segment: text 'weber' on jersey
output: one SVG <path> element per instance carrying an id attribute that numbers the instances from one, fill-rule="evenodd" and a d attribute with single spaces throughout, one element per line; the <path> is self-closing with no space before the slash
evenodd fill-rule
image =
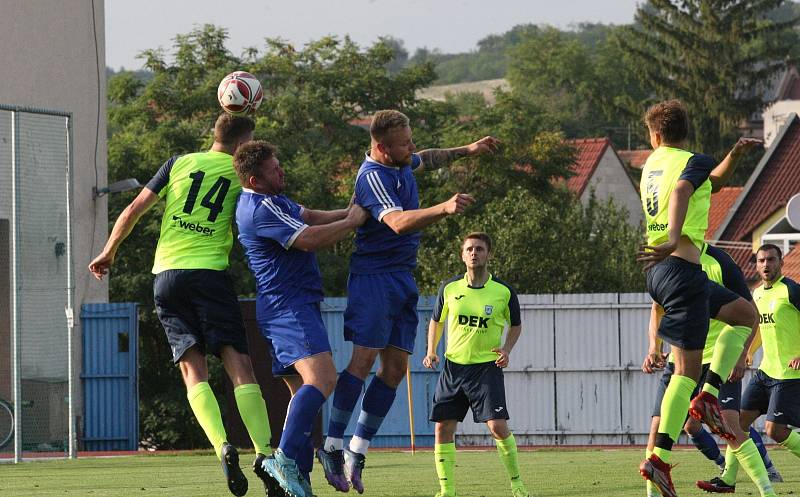
<path id="1" fill-rule="evenodd" d="M 440 287 L 431 320 L 440 323 L 447 322 L 447 348 L 444 356 L 451 361 L 460 364 L 475 364 L 495 361 L 498 356 L 492 349 L 501 345 L 501 338 L 506 325 L 516 326 L 521 325 L 520 307 L 517 295 L 512 287 L 490 275 L 489 280 L 481 287 L 470 286 L 465 273 L 445 281 Z"/>
<path id="2" fill-rule="evenodd" d="M 164 163 L 145 187 L 166 200 L 166 204 L 152 272 L 156 274 L 168 269 L 202 269 L 225 270 L 229 263 L 229 254 L 233 241 L 231 225 L 234 213 L 236 200 L 241 188 L 233 166 L 233 157 L 225 152 L 209 151 L 172 157 Z"/>
<path id="3" fill-rule="evenodd" d="M 355 202 L 369 211 L 371 215 L 367 220 L 356 232 L 355 250 L 351 257 L 350 272 L 357 274 L 374 274 L 401 271 L 412 271 L 416 266 L 416 258 L 421 234 L 417 232 L 398 235 L 388 226 L 382 222 L 384 216 L 392 212 L 419 209 L 418 187 L 413 172 L 423 162 L 418 154 L 413 154 L 411 164 L 400 167 L 386 166 L 366 156 L 358 171 L 355 183 Z"/>
<path id="4" fill-rule="evenodd" d="M 679 180 L 686 180 L 692 184 L 694 191 L 689 200 L 689 204 L 682 231 L 699 249 L 702 245 L 708 221 L 712 185 L 708 179 L 716 164 L 712 157 L 676 148 L 660 146 L 650 155 L 643 168 L 640 185 L 641 199 L 645 215 L 648 246 L 662 244 L 668 238 L 668 206 L 670 197 Z"/>

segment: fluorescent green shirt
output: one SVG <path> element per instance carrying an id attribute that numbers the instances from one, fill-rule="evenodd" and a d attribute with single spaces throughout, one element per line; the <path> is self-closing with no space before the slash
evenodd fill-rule
<path id="1" fill-rule="evenodd" d="M 682 231 L 699 249 L 702 245 L 708 224 L 708 217 L 710 206 L 711 184 L 708 178 L 716 164 L 711 157 L 675 148 L 662 146 L 657 148 L 649 157 L 643 169 L 640 186 L 641 197 L 645 215 L 647 239 L 648 245 L 659 245 L 668 239 L 668 205 L 671 194 L 680 179 L 689 181 L 696 188 L 689 200 L 688 208 Z"/>
<path id="2" fill-rule="evenodd" d="M 229 254 L 233 241 L 231 223 L 235 212 L 236 200 L 241 188 L 232 163 L 232 156 L 224 152 L 209 151 L 173 157 L 162 166 L 146 187 L 167 200 L 152 272 L 156 274 L 168 269 L 201 269 L 224 270 L 229 266 Z"/>
<path id="3" fill-rule="evenodd" d="M 490 276 L 489 280 L 481 287 L 470 287 L 465 273 L 443 283 L 439 290 L 436 304 L 432 316 L 432 320 L 439 323 L 447 322 L 447 346 L 445 357 L 452 362 L 460 364 L 474 364 L 490 362 L 496 360 L 498 356 L 492 349 L 501 346 L 501 338 L 506 325 L 516 326 L 521 325 L 519 302 L 515 291 L 507 284 Z"/>
<path id="4" fill-rule="evenodd" d="M 788 367 L 790 360 L 796 357 L 800 357 L 800 309 L 800 285 L 786 277 L 781 277 L 768 288 L 763 285 L 757 288 L 753 294 L 759 312 L 760 332 L 764 354 L 759 369 L 769 376 L 775 379 L 800 379 L 800 371 L 792 369 Z"/>

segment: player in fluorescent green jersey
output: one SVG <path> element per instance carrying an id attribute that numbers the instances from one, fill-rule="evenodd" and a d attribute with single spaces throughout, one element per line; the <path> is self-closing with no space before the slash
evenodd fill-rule
<path id="1" fill-rule="evenodd" d="M 658 326 L 658 335 L 671 345 L 675 364 L 675 371 L 665 392 L 660 411 L 661 417 L 653 451 L 640 465 L 640 474 L 654 484 L 664 497 L 673 497 L 677 495 L 671 480 L 669 461 L 672 447 L 684 423 L 687 410 L 695 417 L 700 418 L 715 432 L 726 438 L 733 438 L 720 413 L 717 397 L 724 378 L 729 376 L 755 323 L 755 311 L 748 302 L 717 284 L 710 283 L 700 264 L 700 251 L 707 226 L 711 191 L 725 181 L 732 170 L 732 164 L 748 146 L 738 144 L 718 167 L 711 157 L 685 150 L 688 133 L 688 116 L 681 102 L 671 99 L 651 106 L 645 116 L 653 152 L 644 166 L 640 191 L 646 220 L 647 244 L 640 250 L 637 259 L 645 264 L 647 287 L 656 307 L 664 308 L 665 313 Z M 736 331 L 719 340 L 700 394 L 690 401 L 691 394 L 700 378 L 702 354 L 709 325 L 709 297 L 718 292 L 724 301 L 717 319 L 733 326 Z"/>
<path id="2" fill-rule="evenodd" d="M 468 271 L 445 282 L 440 288 L 428 332 L 427 354 L 423 361 L 425 367 L 435 369 L 440 361 L 436 349 L 443 332 L 444 323 L 447 322 L 448 336 L 445 360 L 434 395 L 431 420 L 435 422 L 435 458 L 440 487 L 437 497 L 454 497 L 456 493 L 454 480 L 455 452 L 454 434 L 459 421 L 463 421 L 467 411 L 471 406 L 474 422 L 485 422 L 496 443 L 498 452 L 511 481 L 511 493 L 513 497 L 530 497 L 520 477 L 515 439 L 508 427 L 508 415 L 502 369 L 508 366 L 510 354 L 522 331 L 518 297 L 511 287 L 494 277 L 488 270 L 488 262 L 491 256 L 492 240 L 485 232 L 468 233 L 462 244 L 461 257 Z M 510 325 L 504 345 L 500 345 L 505 326 Z"/>
<path id="3" fill-rule="evenodd" d="M 240 497 L 247 492 L 247 481 L 240 468 L 236 449 L 228 442 L 217 400 L 209 385 L 206 352 L 220 357 L 233 385 L 237 406 L 257 453 L 256 466 L 269 452 L 270 430 L 265 403 L 254 375 L 248 351 L 244 327 L 236 294 L 226 270 L 233 239 L 231 226 L 240 186 L 233 164 L 233 154 L 241 144 L 251 141 L 255 124 L 251 119 L 223 114 L 216 120 L 213 145 L 209 151 L 173 157 L 166 162 L 140 193 L 121 213 L 103 250 L 89 265 L 89 270 L 101 280 L 113 263 L 119 247 L 145 213 L 163 197 L 166 203 L 153 269 L 155 306 L 172 351 L 173 361 L 180 367 L 191 408 L 219 458 L 231 493 Z"/>
<path id="4" fill-rule="evenodd" d="M 771 464 L 757 432 L 746 433 L 739 428 L 739 402 L 741 395 L 741 380 L 746 367 L 746 351 L 754 334 L 751 333 L 740 355 L 739 360 L 727 379 L 720 387 L 721 414 L 736 439 L 728 441 L 729 450 L 724 458 L 721 454 L 716 441 L 695 418 L 690 418 L 683 427 L 692 441 L 704 455 L 724 468 L 726 457 L 730 460 L 743 454 L 748 456 L 756 451 L 760 459 L 748 459 L 748 471 L 763 496 L 772 494 L 770 473 L 767 468 L 767 461 Z M 721 285 L 749 302 L 752 298 L 742 272 L 729 255 L 719 248 L 704 243 L 701 253 L 701 265 L 710 280 Z M 651 322 L 649 337 L 650 349 L 642 368 L 645 373 L 653 373 L 655 369 L 664 368 L 654 409 L 648 446 L 648 453 L 652 453 L 661 418 L 660 413 L 662 399 L 674 373 L 674 358 L 670 355 L 667 364 L 651 361 L 662 351 L 657 335 L 657 319 Z M 702 359 L 702 375 L 708 374 L 718 340 L 724 341 L 726 334 L 736 333 L 735 329 L 717 320 L 711 319 Z M 709 301 L 709 315 L 714 318 L 730 296 L 715 291 Z M 653 497 L 657 495 L 653 482 L 647 480 L 647 496 Z M 694 398 L 699 392 L 699 386 L 691 393 Z M 699 488 L 704 488 L 705 482 L 697 482 Z"/>
<path id="5" fill-rule="evenodd" d="M 800 457 L 800 435 L 787 426 L 800 426 L 800 285 L 782 274 L 783 262 L 781 248 L 767 243 L 758 249 L 756 256 L 756 265 L 762 284 L 752 293 L 759 312 L 759 330 L 764 352 L 762 361 L 743 394 L 740 422 L 743 429 L 748 430 L 752 423 L 763 414 L 767 415 L 765 427 L 768 435 L 774 440 L 788 449 L 796 456 Z M 708 482 L 705 490 L 722 493 L 734 492 L 737 467 L 735 459 L 727 468 L 725 474 Z"/>

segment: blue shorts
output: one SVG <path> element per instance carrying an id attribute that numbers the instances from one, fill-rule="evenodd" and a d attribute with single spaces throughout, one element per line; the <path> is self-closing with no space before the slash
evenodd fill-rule
<path id="1" fill-rule="evenodd" d="M 261 334 L 268 340 L 270 352 L 273 359 L 273 376 L 284 376 L 288 374 L 296 374 L 296 372 L 287 372 L 294 369 L 291 365 L 300 360 L 324 352 L 332 352 L 321 314 L 319 302 L 295 305 L 267 312 L 268 318 L 259 319 L 258 323 Z"/>
<path id="2" fill-rule="evenodd" d="M 759 369 L 752 377 L 744 392 L 742 400 L 742 410 L 757 411 L 761 414 L 767 414 L 766 420 L 775 423 L 796 426 L 800 426 L 800 379 L 790 379 L 782 380 L 772 378 Z"/>
<path id="3" fill-rule="evenodd" d="M 417 312 L 417 305 L 419 294 L 412 273 L 403 271 L 399 272 L 372 274 L 350 274 L 348 282 L 348 301 L 344 316 L 344 338 L 354 344 L 371 349 L 383 349 L 390 345 L 412 354 L 419 320 Z"/>

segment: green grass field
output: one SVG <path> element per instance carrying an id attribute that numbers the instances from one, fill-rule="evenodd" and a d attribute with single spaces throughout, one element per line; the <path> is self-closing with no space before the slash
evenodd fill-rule
<path id="1" fill-rule="evenodd" d="M 185 497 L 229 496 L 216 459 L 210 455 L 149 455 L 107 458 L 85 458 L 74 461 L 53 461 L 0 465 L 0 496 L 41 497 L 97 497 L 160 496 Z M 521 452 L 520 462 L 523 476 L 533 497 L 561 497 L 572 496 L 611 497 L 644 496 L 644 484 L 637 471 L 643 451 L 635 449 L 611 450 L 543 450 Z M 431 451 L 424 451 L 413 455 L 403 452 L 375 452 L 369 455 L 365 472 L 366 496 L 432 497 L 438 489 Z M 463 497 L 502 497 L 510 495 L 503 469 L 495 451 L 463 451 L 458 452 L 456 476 L 459 495 Z M 680 465 L 672 472 L 681 497 L 708 495 L 694 488 L 694 480 L 715 476 L 715 467 L 696 451 L 687 449 L 676 451 L 675 461 Z M 787 482 L 775 485 L 778 495 L 800 495 L 800 465 L 795 457 L 782 448 L 774 448 L 770 454 Z M 313 475 L 313 486 L 318 497 L 340 495 L 327 485 L 317 463 Z M 736 495 L 758 496 L 755 486 L 740 472 Z M 264 496 L 263 487 L 251 471 L 246 471 L 251 486 L 247 496 Z M 242 461 L 250 462 L 253 455 L 243 454 Z"/>

